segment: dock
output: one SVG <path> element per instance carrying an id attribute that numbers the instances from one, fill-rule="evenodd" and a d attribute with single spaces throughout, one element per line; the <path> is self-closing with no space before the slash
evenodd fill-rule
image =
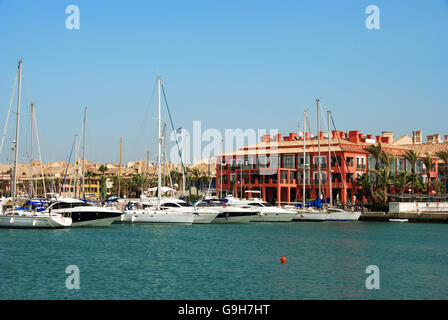
<path id="1" fill-rule="evenodd" d="M 448 212 L 403 212 L 397 213 L 375 212 L 363 212 L 358 220 L 363 221 L 370 221 L 387 222 L 391 219 L 407 219 L 411 222 L 420 223 L 448 223 Z"/>

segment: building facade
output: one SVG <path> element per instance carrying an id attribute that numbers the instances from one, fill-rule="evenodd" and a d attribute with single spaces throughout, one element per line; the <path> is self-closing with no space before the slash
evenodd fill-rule
<path id="1" fill-rule="evenodd" d="M 376 160 L 365 149 L 370 145 L 380 143 L 384 151 L 395 158 L 390 168 L 392 177 L 401 172 L 411 172 L 411 165 L 402 155 L 413 147 L 402 145 L 394 145 L 392 132 L 383 132 L 383 136 L 364 135 L 357 131 L 344 132 L 340 131 L 332 131 L 330 139 L 324 132 L 320 132 L 319 136 L 311 138 L 307 132 L 300 137 L 294 132 L 282 138 L 280 134 L 272 137 L 268 135 L 263 136 L 260 143 L 218 156 L 216 170 L 217 175 L 216 182 L 218 193 L 229 194 L 239 197 L 247 197 L 251 190 L 260 191 L 263 199 L 271 203 L 284 204 L 295 202 L 301 202 L 303 198 L 303 190 L 305 189 L 306 201 L 318 199 L 320 193 L 322 199 L 328 199 L 330 194 L 330 169 L 333 202 L 346 203 L 359 203 L 362 198 L 361 187 L 358 180 L 362 174 L 369 173 L 369 169 L 375 169 Z M 416 174 L 424 181 L 428 180 L 423 162 L 419 160 L 416 166 Z M 438 178 L 439 161 L 435 159 L 435 167 L 430 173 L 429 181 Z M 380 169 L 384 168 L 384 164 L 380 160 Z"/>

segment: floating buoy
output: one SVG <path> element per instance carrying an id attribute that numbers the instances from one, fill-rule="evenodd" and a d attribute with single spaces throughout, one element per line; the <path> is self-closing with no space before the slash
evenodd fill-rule
<path id="1" fill-rule="evenodd" d="M 286 263 L 286 258 L 287 257 L 283 256 L 281 258 L 281 263 L 284 263 L 282 264 Z"/>

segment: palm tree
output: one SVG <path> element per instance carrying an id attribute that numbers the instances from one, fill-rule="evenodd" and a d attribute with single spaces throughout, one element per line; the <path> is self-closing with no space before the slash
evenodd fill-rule
<path id="1" fill-rule="evenodd" d="M 380 168 L 380 161 L 382 153 L 383 152 L 382 149 L 381 143 L 378 143 L 378 145 L 369 145 L 366 149 L 366 151 L 370 153 L 375 159 L 375 170 L 379 170 Z"/>
<path id="2" fill-rule="evenodd" d="M 189 178 L 191 184 L 196 187 L 196 195 L 198 195 L 198 184 L 200 180 L 201 174 L 200 175 L 200 170 L 197 168 L 190 169 L 189 167 L 188 171 L 192 174 L 191 175 Z"/>
<path id="3" fill-rule="evenodd" d="M 107 166 L 103 165 L 101 165 L 98 170 L 102 173 L 101 178 L 100 176 L 101 188 L 101 196 L 102 200 L 105 200 L 106 196 L 106 179 L 104 175 L 107 170 L 108 170 Z"/>
<path id="4" fill-rule="evenodd" d="M 390 183 L 389 176 L 389 170 L 385 168 L 386 169 L 380 170 L 375 170 L 373 171 L 376 176 L 377 186 L 380 189 L 375 191 L 376 198 L 382 201 L 385 205 L 387 204 L 388 196 L 388 191 Z"/>
<path id="5" fill-rule="evenodd" d="M 416 164 L 419 159 L 419 153 L 417 153 L 412 150 L 409 150 L 405 152 L 403 156 L 409 162 L 411 166 L 411 172 L 414 176 L 415 174 L 415 172 Z M 411 185 L 412 189 L 412 194 L 414 197 L 415 191 L 415 181 L 414 179 Z"/>
<path id="6" fill-rule="evenodd" d="M 432 189 L 438 194 L 444 193 L 443 192 L 443 182 L 438 179 L 437 179 L 433 181 L 432 180 L 431 185 Z"/>
<path id="7" fill-rule="evenodd" d="M 427 193 L 429 196 L 430 192 L 430 172 L 434 167 L 433 158 L 429 156 L 425 156 L 422 160 L 424 164 L 426 169 L 427 179 Z"/>
<path id="8" fill-rule="evenodd" d="M 404 172 L 400 172 L 395 179 L 394 179 L 392 184 L 396 187 L 400 189 L 400 194 L 403 195 L 404 193 L 404 189 L 408 187 L 411 183 L 411 174 Z"/>
<path id="9" fill-rule="evenodd" d="M 363 173 L 357 180 L 357 182 L 361 187 L 362 196 L 366 198 L 367 202 L 370 204 L 372 203 L 373 195 L 373 188 L 369 180 L 369 176 L 368 173 Z M 361 201 L 363 201 L 362 198 Z"/>
<path id="10" fill-rule="evenodd" d="M 98 170 L 104 175 L 105 172 L 109 170 L 108 169 L 107 166 L 103 165 L 101 165 Z"/>
<path id="11" fill-rule="evenodd" d="M 443 178 L 445 183 L 445 193 L 447 193 L 448 174 L 448 152 L 446 151 L 441 151 L 436 153 L 437 157 L 441 159 L 444 163 L 444 169 L 442 173 Z M 440 166 L 439 167 L 440 169 Z"/>

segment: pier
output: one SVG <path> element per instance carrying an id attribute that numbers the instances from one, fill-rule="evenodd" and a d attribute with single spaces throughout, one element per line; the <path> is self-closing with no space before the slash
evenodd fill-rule
<path id="1" fill-rule="evenodd" d="M 448 223 L 448 212 L 396 212 L 392 213 L 380 212 L 363 212 L 358 220 L 363 221 L 372 221 L 385 222 L 390 220 L 388 219 L 407 219 L 411 222 L 422 223 Z"/>

